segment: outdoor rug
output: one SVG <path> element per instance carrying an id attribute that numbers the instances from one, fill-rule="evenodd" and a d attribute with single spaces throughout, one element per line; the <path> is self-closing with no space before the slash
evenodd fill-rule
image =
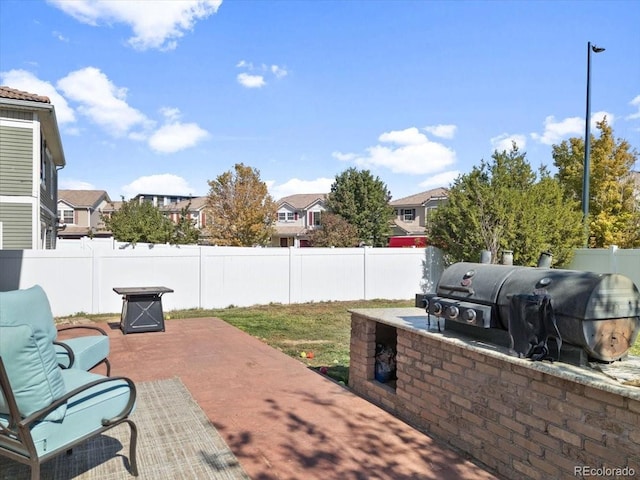
<path id="1" fill-rule="evenodd" d="M 137 383 L 137 406 L 131 417 L 138 427 L 137 459 L 139 474 L 138 479 L 145 480 L 179 479 L 188 480 L 226 480 L 249 479 L 233 454 L 197 404 L 179 378 Z M 130 430 L 124 423 L 74 448 L 72 455 L 61 454 L 42 465 L 41 480 L 66 480 L 70 479 L 91 480 L 132 480 L 136 478 L 129 473 L 128 465 Z M 26 480 L 30 478 L 29 468 L 0 456 L 0 480 Z"/>

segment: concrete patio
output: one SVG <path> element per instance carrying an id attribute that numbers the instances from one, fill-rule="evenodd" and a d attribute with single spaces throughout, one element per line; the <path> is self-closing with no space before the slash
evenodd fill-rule
<path id="1" fill-rule="evenodd" d="M 125 375 L 138 382 L 179 377 L 227 443 L 251 478 L 255 480 L 346 479 L 490 479 L 497 478 L 450 448 L 415 429 L 296 360 L 216 318 L 167 320 L 165 332 L 136 333 L 125 335 L 113 324 L 100 324 L 110 335 L 112 375 Z M 95 369 L 102 373 L 104 366 Z"/>

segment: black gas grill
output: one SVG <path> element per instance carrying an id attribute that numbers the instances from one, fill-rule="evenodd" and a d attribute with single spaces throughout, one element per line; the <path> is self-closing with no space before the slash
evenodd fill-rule
<path id="1" fill-rule="evenodd" d="M 623 358 L 635 341 L 640 330 L 640 293 L 630 278 L 617 274 L 607 274 L 546 268 L 461 262 L 448 267 L 442 274 L 435 293 L 418 296 L 417 303 L 422 303 L 431 317 L 450 326 L 465 325 L 465 333 L 473 334 L 483 329 L 494 329 L 506 332 L 510 348 L 519 356 L 537 359 L 558 359 L 563 343 L 583 349 L 590 359 L 609 362 Z"/>

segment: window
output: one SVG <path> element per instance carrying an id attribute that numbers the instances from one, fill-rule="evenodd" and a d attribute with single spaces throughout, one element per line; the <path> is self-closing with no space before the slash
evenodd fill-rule
<path id="1" fill-rule="evenodd" d="M 73 224 L 74 222 L 74 212 L 75 211 L 66 209 L 64 210 L 59 210 L 58 212 L 58 216 L 61 222 L 65 224 Z"/>
<path id="2" fill-rule="evenodd" d="M 317 211 L 319 212 L 311 212 L 311 225 L 315 226 L 319 226 L 320 224 L 321 212 Z"/>
<path id="3" fill-rule="evenodd" d="M 414 221 L 415 217 L 415 209 L 401 209 L 401 215 L 402 219 L 406 222 L 410 222 Z"/>
<path id="4" fill-rule="evenodd" d="M 294 213 L 292 212 L 278 212 L 278 221 L 281 222 L 293 222 L 294 220 Z"/>

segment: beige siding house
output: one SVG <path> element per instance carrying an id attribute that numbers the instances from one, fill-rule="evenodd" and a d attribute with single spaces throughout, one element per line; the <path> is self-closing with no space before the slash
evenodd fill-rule
<path id="1" fill-rule="evenodd" d="M 414 246 L 423 247 L 427 245 L 427 240 L 425 231 L 427 226 L 434 211 L 447 200 L 448 190 L 442 187 L 430 190 L 392 201 L 390 205 L 395 208 L 396 215 L 393 221 L 392 231 L 392 235 L 389 240 L 389 246 L 407 247 Z"/>
<path id="2" fill-rule="evenodd" d="M 271 246 L 290 247 L 304 247 L 309 246 L 309 233 L 320 225 L 320 218 L 321 214 L 325 209 L 324 204 L 327 194 L 297 194 L 282 198 L 277 203 L 277 211 L 278 217 L 276 223 L 276 232 L 272 239 Z"/>
<path id="3" fill-rule="evenodd" d="M 60 225 L 57 237 L 70 239 L 75 238 L 81 238 L 85 236 L 96 237 L 111 237 L 111 232 L 107 231 L 102 220 L 102 215 L 110 210 L 111 201 L 106 191 L 102 190 L 59 190 L 57 208 Z"/>
<path id="4" fill-rule="evenodd" d="M 183 210 L 187 208 L 187 212 L 195 227 L 200 230 L 203 231 L 207 224 L 206 209 L 207 197 L 194 197 L 194 198 L 183 200 L 163 206 L 161 209 L 174 223 L 178 223 Z"/>
<path id="5" fill-rule="evenodd" d="M 57 235 L 57 204 L 58 170 L 65 166 L 65 159 L 54 108 L 48 97 L 41 96 L 0 85 L 0 249 L 54 249 Z"/>

